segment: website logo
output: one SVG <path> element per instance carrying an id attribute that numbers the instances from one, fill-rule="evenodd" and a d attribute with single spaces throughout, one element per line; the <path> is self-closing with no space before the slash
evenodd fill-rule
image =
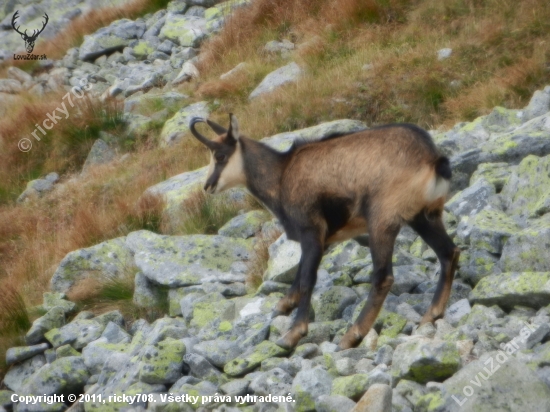
<path id="1" fill-rule="evenodd" d="M 23 32 L 19 31 L 19 26 L 16 27 L 16 21 L 18 17 L 18 11 L 16 11 L 12 18 L 12 26 L 15 31 L 20 34 L 24 41 L 25 41 L 25 45 L 27 53 L 30 54 L 33 52 L 35 44 L 36 39 L 42 32 L 46 26 L 49 20 L 48 14 L 44 13 L 44 18 L 45 20 L 41 29 L 39 30 L 34 29 L 32 35 L 27 35 L 27 29 Z"/>

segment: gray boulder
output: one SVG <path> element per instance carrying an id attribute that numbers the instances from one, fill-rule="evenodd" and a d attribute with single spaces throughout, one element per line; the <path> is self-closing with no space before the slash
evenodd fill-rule
<path id="1" fill-rule="evenodd" d="M 84 41 L 80 47 L 79 54 L 79 58 L 84 61 L 94 60 L 98 57 L 112 52 L 117 50 L 121 51 L 124 47 L 128 45 L 132 39 L 138 39 L 144 34 L 146 27 L 144 22 L 122 19 L 114 22 L 109 26 L 100 29 L 93 34 L 84 37 Z"/>
<path id="2" fill-rule="evenodd" d="M 132 269 L 133 265 L 133 257 L 131 251 L 126 247 L 125 238 L 115 238 L 91 247 L 74 251 L 66 255 L 55 272 L 50 282 L 50 286 L 53 291 L 65 293 L 78 282 L 88 277 L 93 277 L 101 281 L 105 279 L 122 277 L 127 271 Z"/>
<path id="3" fill-rule="evenodd" d="M 303 70 L 294 62 L 292 62 L 287 65 L 279 68 L 267 75 L 262 81 L 251 93 L 249 97 L 250 100 L 267 93 L 269 93 L 286 84 L 297 82 L 299 78 L 303 75 Z"/>
<path id="4" fill-rule="evenodd" d="M 246 239 L 253 236 L 261 230 L 263 224 L 267 221 L 271 219 L 271 214 L 264 210 L 253 210 L 239 215 L 227 222 L 224 226 L 219 229 L 218 234 L 225 236 Z"/>
<path id="5" fill-rule="evenodd" d="M 330 394 L 332 385 L 333 377 L 325 370 L 320 367 L 317 367 L 312 369 L 299 371 L 293 381 L 291 394 L 293 392 L 296 405 L 296 411 L 315 411 L 315 401 L 321 396 Z"/>
<path id="6" fill-rule="evenodd" d="M 471 293 L 469 299 L 472 305 L 477 303 L 488 306 L 496 304 L 504 308 L 512 308 L 519 305 L 523 306 L 532 307 L 537 309 L 543 306 L 550 304 L 550 272 L 512 272 L 492 275 L 484 278 L 478 283 Z"/>
<path id="7" fill-rule="evenodd" d="M 424 383 L 435 380 L 443 380 L 453 375 L 461 367 L 461 359 L 454 343 L 447 342 L 423 337 L 415 337 L 397 346 L 393 355 L 392 368 L 392 372 L 393 378 L 397 380 L 404 379 L 409 379 L 420 383 Z"/>
<path id="8" fill-rule="evenodd" d="M 550 111 L 550 86 L 546 86 L 543 91 L 539 90 L 535 91 L 528 105 L 524 110 L 523 116 L 523 120 L 527 121 L 537 117 L 545 114 Z"/>
<path id="9" fill-rule="evenodd" d="M 83 173 L 85 173 L 93 166 L 105 164 L 112 162 L 116 157 L 116 153 L 106 142 L 101 139 L 97 139 L 94 143 L 89 153 L 83 166 Z"/>
<path id="10" fill-rule="evenodd" d="M 205 39 L 206 35 L 206 19 L 199 17 L 168 13 L 166 16 L 166 21 L 160 32 L 159 37 L 162 40 L 170 40 L 182 47 L 198 47 L 201 41 Z"/>
<path id="11" fill-rule="evenodd" d="M 550 410 L 550 390 L 546 384 L 540 380 L 532 370 L 516 358 L 500 351 L 485 354 L 478 360 L 472 361 L 443 383 L 441 391 L 430 392 L 421 398 L 416 406 L 420 410 L 434 412 L 455 412 L 471 410 L 478 410 L 486 412 L 500 412 L 504 410 L 532 412 L 546 411 Z"/>
<path id="12" fill-rule="evenodd" d="M 252 242 L 242 239 L 237 239 L 220 236 L 197 235 L 183 236 L 165 236 L 142 230 L 137 232 L 130 233 L 126 239 L 126 245 L 134 254 L 135 264 L 146 277 L 155 283 L 173 288 L 184 286 L 198 285 L 207 282 L 217 282 L 228 283 L 245 281 L 247 268 L 246 263 L 250 258 L 252 250 Z"/>
<path id="13" fill-rule="evenodd" d="M 550 271 L 550 250 L 548 246 L 550 243 L 550 215 L 530 222 L 530 227 L 518 232 L 509 238 L 503 248 L 499 265 L 502 270 L 506 272 L 526 271 L 541 272 Z"/>
<path id="14" fill-rule="evenodd" d="M 170 145 L 181 140 L 182 136 L 189 131 L 189 123 L 192 118 L 195 117 L 207 118 L 209 114 L 208 102 L 204 101 L 202 102 L 194 103 L 181 109 L 170 119 L 164 124 L 160 137 L 161 139 L 161 144 L 165 146 Z"/>

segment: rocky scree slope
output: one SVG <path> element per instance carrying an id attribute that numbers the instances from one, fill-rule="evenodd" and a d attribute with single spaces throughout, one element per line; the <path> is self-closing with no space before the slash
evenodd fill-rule
<path id="1" fill-rule="evenodd" d="M 68 254 L 55 272 L 42 306 L 46 314 L 34 322 L 26 337 L 29 346 L 9 349 L 7 357 L 11 367 L 4 380 L 7 389 L 0 391 L 3 406 L 17 411 L 36 410 L 35 406 L 10 403 L 10 394 L 56 394 L 79 392 L 98 395 L 148 393 L 155 401 L 126 404 L 90 402 L 75 406 L 71 410 L 278 410 L 453 411 L 550 410 L 550 261 L 549 257 L 550 231 L 550 87 L 536 93 L 525 110 L 496 109 L 490 114 L 433 137 L 451 157 L 457 175 L 455 195 L 446 203 L 445 219 L 449 231 L 463 251 L 446 316 L 432 325 L 417 326 L 433 295 L 439 270 L 434 253 L 407 227 L 398 236 L 394 256 L 395 283 L 373 330 L 358 348 L 335 353 L 337 342 L 360 311 L 370 286 L 371 259 L 368 248 L 352 239 L 330 248 L 322 260 L 312 301 L 310 332 L 291 353 L 273 344 L 289 327 L 292 317 L 281 316 L 271 319 L 271 311 L 292 280 L 301 253 L 298 244 L 281 235 L 269 248 L 269 261 L 262 285 L 252 294 L 245 287 L 246 270 L 259 235 L 281 230 L 268 213 L 260 210 L 244 213 L 227 222 L 217 235 L 164 236 L 143 230 Z M 168 304 L 168 315 L 150 324 L 142 319 L 127 325 L 118 311 L 98 315 L 82 311 L 70 320 L 75 306 L 63 297 L 70 287 L 87 276 L 116 277 L 130 270 L 135 271 L 134 303 L 146 307 Z M 201 169 L 174 177 L 148 189 L 167 196 L 167 212 L 201 185 L 207 171 Z M 266 143 L 283 150 L 296 138 L 322 137 L 336 130 L 358 130 L 366 126 L 357 121 L 341 120 L 264 139 Z M 162 394 L 212 396 L 203 404 L 162 402 Z M 235 403 L 236 396 L 291 396 L 293 402 L 251 402 L 247 405 Z M 40 410 L 63 410 L 66 406 L 41 404 Z M 238 202 L 240 189 L 229 195 Z"/>

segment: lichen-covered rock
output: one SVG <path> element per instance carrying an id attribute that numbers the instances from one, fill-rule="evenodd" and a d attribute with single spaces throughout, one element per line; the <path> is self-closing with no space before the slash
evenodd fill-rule
<path id="1" fill-rule="evenodd" d="M 315 322 L 331 321 L 340 318 L 345 308 L 356 302 L 358 298 L 356 293 L 352 289 L 341 286 L 334 286 L 314 294 L 312 298 L 312 305 L 315 315 Z"/>
<path id="2" fill-rule="evenodd" d="M 483 210 L 488 203 L 488 199 L 496 193 L 494 186 L 485 179 L 479 179 L 471 186 L 453 196 L 445 205 L 445 209 L 453 213 L 458 218 L 465 216 L 474 216 Z"/>
<path id="3" fill-rule="evenodd" d="M 100 56 L 117 50 L 121 50 L 130 43 L 131 40 L 140 38 L 144 33 L 146 29 L 144 22 L 134 21 L 126 19 L 122 19 L 114 22 L 109 26 L 100 29 L 91 35 L 86 35 L 79 51 L 79 58 L 82 60 L 93 60 Z"/>
<path id="4" fill-rule="evenodd" d="M 48 311 L 53 308 L 57 306 L 62 308 L 66 313 L 71 313 L 76 309 L 76 304 L 66 299 L 66 295 L 62 293 L 50 292 L 45 292 L 43 295 L 43 302 L 42 307 L 43 305 L 44 310 Z"/>
<path id="5" fill-rule="evenodd" d="M 29 378 L 22 389 L 22 392 L 26 394 L 43 394 L 48 395 L 66 393 L 78 393 L 83 387 L 90 375 L 86 366 L 81 356 L 70 356 L 57 359 L 52 364 L 47 364 L 42 367 Z"/>
<path id="6" fill-rule="evenodd" d="M 204 341 L 199 343 L 193 347 L 193 352 L 197 353 L 205 358 L 214 365 L 222 369 L 230 361 L 234 359 L 243 352 L 244 348 L 240 347 L 236 342 L 224 340 L 212 340 L 208 341 Z"/>
<path id="7" fill-rule="evenodd" d="M 288 239 L 286 234 L 282 234 L 268 249 L 269 255 L 268 266 L 264 276 L 264 280 L 268 280 L 286 283 L 291 283 L 294 279 L 301 256 L 301 248 L 299 243 Z"/>
<path id="8" fill-rule="evenodd" d="M 504 308 L 512 308 L 519 305 L 530 307 L 537 308 L 550 304 L 550 272 L 512 272 L 492 275 L 484 278 L 478 283 L 471 293 L 469 299 L 472 304 L 477 303 L 488 306 L 496 304 Z"/>
<path id="9" fill-rule="evenodd" d="M 484 210 L 476 215 L 473 220 L 472 227 L 470 234 L 470 245 L 472 249 L 483 250 L 495 254 L 500 254 L 504 245 L 509 238 L 520 230 L 517 224 L 504 213 L 497 210 Z"/>
<path id="10" fill-rule="evenodd" d="M 232 219 L 219 229 L 218 234 L 223 236 L 248 239 L 248 238 L 253 236 L 260 231 L 263 224 L 267 221 L 271 219 L 271 214 L 264 210 L 254 210 L 249 212 L 239 215 Z"/>
<path id="11" fill-rule="evenodd" d="M 139 271 L 135 276 L 134 281 L 134 287 L 133 302 L 138 306 L 148 308 L 159 308 L 164 306 L 168 299 L 166 289 L 151 281 Z"/>
<path id="12" fill-rule="evenodd" d="M 77 319 L 64 326 L 48 331 L 45 335 L 46 339 L 56 348 L 68 344 L 72 345 L 76 349 L 82 349 L 89 343 L 99 338 L 105 328 L 105 326 L 93 319 Z"/>
<path id="13" fill-rule="evenodd" d="M 31 358 L 23 361 L 16 365 L 14 365 L 9 369 L 4 377 L 4 385 L 15 392 L 20 393 L 29 379 L 41 368 L 46 364 L 46 357 L 42 354 L 38 354 Z"/>
<path id="14" fill-rule="evenodd" d="M 461 359 L 455 344 L 439 340 L 422 337 L 413 338 L 397 346 L 394 353 L 392 364 L 392 374 L 395 380 L 408 379 L 421 383 L 425 383 L 429 381 L 442 381 L 455 373 L 460 367 L 461 363 Z"/>
<path id="15" fill-rule="evenodd" d="M 503 410 L 533 412 L 550 410 L 550 390 L 546 384 L 540 380 L 532 370 L 516 358 L 501 351 L 484 354 L 480 359 L 471 362 L 443 383 L 441 391 L 432 391 L 420 398 L 415 409 L 424 412 L 451 412 L 468 411 L 499 412 Z"/>
<path id="16" fill-rule="evenodd" d="M 280 368 L 273 368 L 266 372 L 262 373 L 251 381 L 249 387 L 254 393 L 255 395 L 262 396 L 272 395 L 281 396 L 286 396 L 290 391 L 293 380 L 292 376 L 282 369 Z"/>
<path id="17" fill-rule="evenodd" d="M 294 62 L 290 63 L 277 69 L 266 76 L 262 81 L 251 93 L 249 97 L 249 101 L 264 94 L 269 93 L 286 84 L 291 83 L 295 83 L 303 74 L 303 69 L 299 65 Z"/>
<path id="18" fill-rule="evenodd" d="M 545 114 L 550 111 L 550 87 L 548 86 L 541 90 L 537 90 L 533 95 L 528 105 L 525 109 L 523 115 L 523 121 L 527 121 L 529 120 Z"/>
<path id="19" fill-rule="evenodd" d="M 209 8 L 205 10 L 204 16 L 206 20 L 206 28 L 208 32 L 216 32 L 222 28 L 225 22 L 225 19 L 236 9 L 250 4 L 251 0 L 231 0 L 227 1 L 221 2 L 215 6 Z"/>
<path id="20" fill-rule="evenodd" d="M 87 367 L 91 374 L 99 374 L 101 371 L 107 359 L 109 359 L 113 354 L 128 351 L 128 343 L 109 343 L 107 338 L 102 337 L 88 344 L 82 351 L 82 356 Z"/>
<path id="21" fill-rule="evenodd" d="M 315 411 L 315 400 L 322 395 L 329 395 L 332 387 L 333 377 L 325 370 L 320 367 L 317 367 L 312 369 L 299 371 L 292 383 L 292 392 L 296 403 L 295 408 L 296 412 L 309 411 Z"/>
<path id="22" fill-rule="evenodd" d="M 61 307 L 56 307 L 52 308 L 44 315 L 34 321 L 30 329 L 25 336 L 25 341 L 29 344 L 36 344 L 43 340 L 45 333 L 53 329 L 61 327 L 65 324 L 65 310 Z"/>
<path id="23" fill-rule="evenodd" d="M 260 141 L 279 151 L 284 151 L 289 149 L 294 141 L 298 139 L 308 141 L 316 141 L 335 133 L 353 133 L 367 129 L 366 124 L 358 120 L 342 119 L 323 123 L 306 128 L 278 134 L 263 139 Z"/>
<path id="24" fill-rule="evenodd" d="M 531 222 L 529 227 L 521 231 L 510 237 L 504 246 L 499 264 L 501 270 L 507 272 L 526 271 L 543 272 L 550 271 L 550 215 Z"/>
<path id="25" fill-rule="evenodd" d="M 452 326 L 457 326 L 462 318 L 468 315 L 471 311 L 471 307 L 468 299 L 462 299 L 448 307 L 445 313 L 445 317 L 444 319 L 448 321 Z"/>
<path id="26" fill-rule="evenodd" d="M 344 396 L 348 398 L 356 401 L 360 399 L 362 395 L 366 392 L 371 383 L 369 380 L 369 374 L 354 374 L 349 376 L 335 378 L 332 383 L 331 395 L 337 395 Z"/>
<path id="27" fill-rule="evenodd" d="M 531 155 L 524 158 L 519 164 L 517 168 L 511 175 L 508 181 L 504 186 L 501 194 L 506 204 L 508 214 L 515 216 L 522 222 L 526 222 L 527 218 L 534 218 L 542 215 L 550 211 L 550 155 L 541 158 Z"/>
<path id="28" fill-rule="evenodd" d="M 168 39 L 183 47 L 191 47 L 196 48 L 206 36 L 206 19 L 194 16 L 178 15 L 179 14 L 168 13 L 166 17 L 166 21 L 160 32 L 159 38 L 162 40 Z"/>
<path id="29" fill-rule="evenodd" d="M 522 120 L 521 113 L 517 110 L 512 110 L 497 106 L 493 110 L 490 114 L 484 117 L 482 122 L 485 129 L 491 132 L 504 132 L 514 128 L 520 125 Z"/>
<path id="30" fill-rule="evenodd" d="M 498 162 L 496 163 L 484 163 L 480 164 L 470 178 L 470 186 L 476 183 L 478 180 L 483 179 L 494 185 L 496 192 L 500 192 L 509 179 L 516 167 L 503 162 Z"/>
<path id="31" fill-rule="evenodd" d="M 172 383 L 176 381 L 180 378 L 182 373 L 183 357 L 185 354 L 186 348 L 183 342 L 172 339 L 168 339 L 154 345 L 148 346 L 141 351 L 141 360 L 139 372 L 139 377 L 140 381 L 151 384 L 163 384 Z"/>
<path id="32" fill-rule="evenodd" d="M 180 141 L 184 134 L 189 131 L 189 123 L 192 118 L 195 117 L 207 118 L 210 112 L 207 101 L 201 101 L 203 102 L 194 103 L 179 110 L 172 118 L 165 122 L 160 135 L 162 146 L 170 145 L 178 141 Z"/>
<path id="33" fill-rule="evenodd" d="M 254 369 L 261 364 L 263 360 L 274 357 L 281 356 L 287 353 L 288 351 L 278 346 L 274 343 L 269 341 L 265 341 L 250 349 L 225 365 L 224 370 L 225 373 L 230 376 L 240 376 Z"/>
<path id="34" fill-rule="evenodd" d="M 173 288 L 178 287 L 196 285 L 206 282 L 219 282 L 228 283 L 245 281 L 247 268 L 246 263 L 250 258 L 252 249 L 252 242 L 248 240 L 231 238 L 220 236 L 197 235 L 183 236 L 165 236 L 142 230 L 137 232 L 130 233 L 126 239 L 126 244 L 134 253 L 135 264 L 146 277 L 155 283 Z"/>
<path id="35" fill-rule="evenodd" d="M 51 280 L 50 286 L 53 291 L 65 293 L 78 282 L 88 277 L 93 277 L 99 280 L 110 278 L 119 278 L 133 268 L 133 257 L 130 250 L 125 246 L 125 238 L 115 238 L 91 247 L 74 251 L 66 255 L 55 272 Z"/>
<path id="36" fill-rule="evenodd" d="M 194 301 L 192 305 L 193 316 L 192 314 L 191 326 L 202 328 L 206 326 L 213 321 L 219 319 L 223 321 L 232 321 L 235 316 L 235 301 L 225 299 L 220 293 L 212 293 L 203 296 Z"/>
<path id="37" fill-rule="evenodd" d="M 9 348 L 6 353 L 6 364 L 9 366 L 15 363 L 34 357 L 34 356 L 44 352 L 50 346 L 46 343 L 31 346 L 15 347 Z"/>

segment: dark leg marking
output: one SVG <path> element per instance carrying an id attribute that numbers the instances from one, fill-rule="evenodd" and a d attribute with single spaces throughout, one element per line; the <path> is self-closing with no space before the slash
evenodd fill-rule
<path id="1" fill-rule="evenodd" d="M 443 317 L 448 300 L 450 295 L 455 272 L 457 268 L 460 252 L 446 232 L 440 212 L 427 217 L 424 212 L 420 212 L 409 224 L 434 251 L 439 259 L 441 267 L 439 280 L 436 289 L 431 305 L 421 320 L 421 325 L 428 322 L 432 322 Z"/>
<path id="2" fill-rule="evenodd" d="M 275 343 L 282 348 L 289 349 L 294 348 L 302 337 L 307 336 L 311 295 L 317 279 L 317 270 L 323 254 L 324 246 L 319 234 L 313 230 L 303 232 L 300 242 L 302 251 L 302 257 L 300 263 L 299 282 L 299 298 L 298 309 L 295 321 L 287 333 Z"/>
<path id="3" fill-rule="evenodd" d="M 392 258 L 394 243 L 401 226 L 395 224 L 391 225 L 373 225 L 369 226 L 369 235 L 371 247 L 371 251 L 373 262 L 372 287 L 367 298 L 367 302 L 356 321 L 342 338 L 339 344 L 339 349 L 345 349 L 356 347 L 366 335 L 373 325 L 390 290 L 394 280 L 392 272 Z"/>

